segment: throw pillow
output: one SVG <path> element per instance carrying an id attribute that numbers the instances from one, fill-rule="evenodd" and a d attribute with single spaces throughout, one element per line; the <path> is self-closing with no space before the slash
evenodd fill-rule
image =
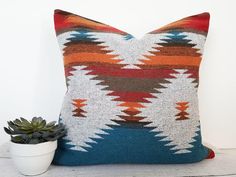
<path id="1" fill-rule="evenodd" d="M 67 89 L 60 115 L 60 122 L 64 123 L 68 130 L 67 136 L 60 140 L 54 159 L 54 164 L 63 165 L 86 165 L 124 163 L 147 164 L 168 164 L 197 162 L 207 158 L 214 158 L 214 152 L 202 144 L 199 119 L 198 100 L 199 66 L 202 58 L 204 45 L 207 36 L 209 23 L 209 13 L 204 13 L 184 18 L 160 28 L 147 33 L 140 39 L 136 39 L 133 35 L 103 23 L 61 10 L 55 10 L 55 28 L 57 37 L 64 59 L 65 74 Z"/>

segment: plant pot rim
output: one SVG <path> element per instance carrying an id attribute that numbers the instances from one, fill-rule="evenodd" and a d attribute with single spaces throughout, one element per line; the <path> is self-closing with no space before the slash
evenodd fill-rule
<path id="1" fill-rule="evenodd" d="M 40 143 L 34 144 L 28 144 L 16 143 L 10 140 L 11 145 L 12 144 L 16 144 L 22 146 L 22 145 L 25 146 L 31 146 L 44 144 L 56 142 L 57 140 L 52 141 L 48 141 Z"/>
<path id="2" fill-rule="evenodd" d="M 37 156 L 46 154 L 56 150 L 57 146 L 57 140 L 53 141 L 51 141 L 35 144 L 25 144 L 15 143 L 11 141 L 10 142 L 10 150 L 12 155 L 15 156 Z"/>

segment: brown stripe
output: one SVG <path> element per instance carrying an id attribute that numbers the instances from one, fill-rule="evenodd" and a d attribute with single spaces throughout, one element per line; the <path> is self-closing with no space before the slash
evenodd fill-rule
<path id="1" fill-rule="evenodd" d="M 64 54 L 63 54 L 64 56 L 74 53 L 84 52 L 89 53 L 100 53 L 105 54 L 109 52 L 110 52 L 112 51 L 102 50 L 103 49 L 106 47 L 97 45 L 95 43 L 91 42 L 84 42 L 82 43 L 71 43 L 66 45 L 68 46 L 64 48 Z"/>
<path id="2" fill-rule="evenodd" d="M 176 65 L 154 65 L 140 64 L 135 65 L 139 67 L 142 69 L 158 69 L 162 68 L 169 69 L 197 69 L 200 67 L 196 66 L 192 66 Z"/>
<path id="3" fill-rule="evenodd" d="M 167 47 L 163 46 L 165 47 L 160 47 L 154 48 L 158 51 L 149 52 L 155 55 L 162 56 L 194 56 L 198 57 L 196 56 L 201 56 L 201 54 L 196 52 L 200 50 L 199 49 L 191 48 L 193 47 L 179 46 L 169 46 Z"/>
<path id="4" fill-rule="evenodd" d="M 103 66 L 111 68 L 120 68 L 126 66 L 126 64 L 114 64 L 110 63 L 94 62 L 75 62 L 65 65 L 65 68 L 69 67 L 78 66 L 94 66 L 92 65 L 97 66 Z"/>
<path id="5" fill-rule="evenodd" d="M 157 89 L 162 88 L 166 88 L 160 84 L 166 83 L 170 83 L 170 82 L 164 79 L 153 79 L 135 78 L 122 78 L 107 76 L 97 76 L 92 80 L 101 80 L 102 82 L 97 85 L 102 85 L 107 86 L 104 90 L 122 91 L 129 91 L 140 92 L 157 93 L 158 91 L 154 89 L 156 88 Z"/>

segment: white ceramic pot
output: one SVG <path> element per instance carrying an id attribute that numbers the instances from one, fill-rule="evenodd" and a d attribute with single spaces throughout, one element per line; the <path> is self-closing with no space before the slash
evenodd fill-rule
<path id="1" fill-rule="evenodd" d="M 37 144 L 20 144 L 11 142 L 10 145 L 10 150 L 11 156 L 19 172 L 23 174 L 24 175 L 38 175 L 43 173 L 46 172 L 52 161 L 57 147 L 57 141 L 48 141 L 50 142 L 46 142 Z"/>

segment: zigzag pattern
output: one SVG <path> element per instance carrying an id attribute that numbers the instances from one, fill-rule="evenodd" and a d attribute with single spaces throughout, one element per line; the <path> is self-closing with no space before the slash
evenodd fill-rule
<path id="1" fill-rule="evenodd" d="M 69 165 L 78 165 L 108 163 L 183 163 L 199 161 L 207 157 L 211 150 L 202 145 L 201 139 L 198 106 L 197 91 L 199 79 L 198 74 L 209 23 L 209 14 L 205 13 L 185 18 L 148 33 L 138 40 L 130 34 L 105 24 L 80 16 L 60 10 L 55 10 L 55 27 L 58 40 L 64 59 L 65 74 L 68 88 L 61 111 L 60 120 L 68 127 L 68 135 L 61 140 L 53 163 Z"/>

